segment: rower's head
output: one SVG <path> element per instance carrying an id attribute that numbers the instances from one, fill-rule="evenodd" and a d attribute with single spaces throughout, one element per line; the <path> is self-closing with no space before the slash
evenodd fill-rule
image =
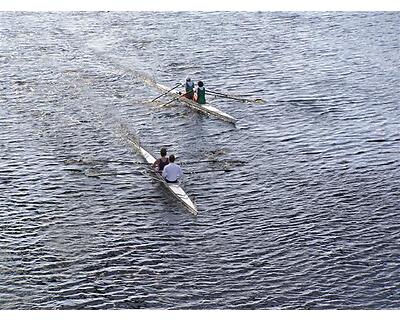
<path id="1" fill-rule="evenodd" d="M 198 82 L 198 87 L 203 87 L 204 85 L 205 84 L 201 81 Z"/>
<path id="2" fill-rule="evenodd" d="M 190 82 L 191 80 L 190 76 L 189 78 L 188 76 L 186 79 L 186 82 Z"/>
<path id="3" fill-rule="evenodd" d="M 169 162 L 174 163 L 175 159 L 175 157 L 172 153 L 169 157 Z"/>
<path id="4" fill-rule="evenodd" d="M 167 151 L 166 148 L 161 148 L 160 153 L 161 156 L 164 157 L 167 155 Z"/>

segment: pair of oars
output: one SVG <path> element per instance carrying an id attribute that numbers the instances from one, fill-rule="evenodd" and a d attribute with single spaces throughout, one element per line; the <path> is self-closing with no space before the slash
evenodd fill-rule
<path id="1" fill-rule="evenodd" d="M 77 168 L 67 168 L 63 170 L 74 172 L 77 172 L 85 174 L 87 176 L 92 177 L 109 176 L 126 175 L 143 174 L 143 172 L 138 170 L 134 171 L 126 172 L 103 172 L 95 170 L 84 170 Z M 192 171 L 185 171 L 184 174 L 189 175 L 194 174 L 198 174 L 216 172 L 231 172 L 235 170 L 233 169 L 227 168 L 223 168 L 221 169 L 215 169 Z"/>
<path id="2" fill-rule="evenodd" d="M 78 168 L 67 168 L 64 170 L 68 171 L 79 172 L 83 173 L 87 176 L 94 177 L 105 176 L 128 175 L 138 174 L 136 173 L 142 174 L 142 171 L 135 170 L 127 172 L 102 172 L 100 171 L 87 169 L 85 170 Z M 142 164 L 147 166 L 150 165 L 146 162 L 132 161 L 125 161 L 102 159 L 93 160 L 75 159 L 65 159 L 64 162 L 66 164 L 79 164 L 84 165 L 100 163 L 107 163 L 130 164 Z M 214 172 L 231 172 L 235 170 L 225 166 L 225 168 L 221 168 L 201 170 L 190 170 L 183 172 L 188 175 L 195 174 L 209 173 Z M 193 161 L 179 162 L 182 164 L 197 164 L 201 162 L 220 162 L 226 164 L 233 163 L 242 164 L 246 162 L 242 160 L 236 159 L 229 159 L 225 160 L 203 160 Z"/>
<path id="3" fill-rule="evenodd" d="M 240 97 L 230 95 L 225 93 L 213 91 L 214 90 L 209 90 L 205 91 L 208 92 L 216 96 L 221 97 L 238 101 L 243 102 L 262 103 L 267 102 L 264 100 L 259 98 L 255 99 L 251 99 Z M 181 86 L 181 82 L 174 87 L 160 95 L 150 101 L 153 102 L 162 97 L 166 95 L 173 90 L 180 86 Z M 184 93 L 164 104 L 161 107 L 167 106 L 168 105 L 174 101 L 179 99 L 187 94 L 192 92 L 194 90 L 190 90 L 190 91 Z"/>
<path id="4" fill-rule="evenodd" d="M 166 92 L 163 93 L 152 100 L 149 102 L 153 102 L 167 94 L 173 90 L 177 88 L 183 84 L 179 83 L 177 85 Z"/>
<path id="5" fill-rule="evenodd" d="M 75 159 L 71 158 L 69 159 L 65 159 L 64 162 L 66 164 L 76 164 L 89 165 L 98 163 L 102 163 L 106 164 L 107 163 L 126 164 L 130 165 L 132 164 L 147 165 L 149 164 L 147 162 L 118 160 L 102 159 Z M 225 164 L 229 163 L 242 164 L 246 163 L 246 161 L 238 159 L 214 160 L 200 160 L 202 159 L 195 161 L 179 161 L 179 164 L 185 165 L 203 163 L 225 163 Z"/>
<path id="6" fill-rule="evenodd" d="M 174 87 L 169 90 L 158 96 L 152 100 L 150 101 L 153 102 L 162 97 L 166 95 L 170 92 L 182 85 L 181 82 Z M 181 94 L 177 97 L 176 97 L 168 102 L 162 105 L 161 107 L 164 107 L 168 105 L 174 101 L 177 100 L 182 97 L 189 93 L 193 92 L 193 90 L 191 90 L 186 92 L 182 94 Z"/>

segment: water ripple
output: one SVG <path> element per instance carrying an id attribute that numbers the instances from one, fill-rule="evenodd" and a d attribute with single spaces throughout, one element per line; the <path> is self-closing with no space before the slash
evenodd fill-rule
<path id="1" fill-rule="evenodd" d="M 356 13 L 224 12 L 86 12 L 54 13 L 2 12 L 0 22 L 0 88 L 0 130 L 0 309 L 127 309 L 150 308 L 193 309 L 399 309 L 399 211 L 399 111 L 398 13 L 382 12 Z M 164 145 L 182 161 L 240 159 L 240 163 L 225 162 L 235 171 L 185 175 L 184 188 L 196 202 L 200 213 L 195 218 L 178 205 L 141 165 L 128 164 L 142 161 L 133 148 L 130 139 L 135 134 L 154 155 Z M 205 82 L 207 88 L 266 100 L 262 103 L 245 103 L 208 96 L 209 102 L 239 119 L 236 127 L 197 113 L 176 102 L 162 108 L 167 99 L 149 102 L 160 93 L 145 84 L 155 80 L 172 86 L 189 75 Z M 220 163 L 183 164 L 184 171 L 221 169 Z M 86 159 L 84 163 L 70 161 Z"/>

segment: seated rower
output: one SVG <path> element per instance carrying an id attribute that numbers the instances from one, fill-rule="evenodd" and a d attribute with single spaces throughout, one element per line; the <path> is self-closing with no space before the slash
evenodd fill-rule
<path id="1" fill-rule="evenodd" d="M 169 157 L 169 164 L 165 166 L 163 170 L 162 175 L 167 183 L 178 183 L 179 178 L 181 178 L 183 174 L 182 170 L 180 166 L 174 163 L 175 159 L 175 157 L 172 153 Z"/>
<path id="2" fill-rule="evenodd" d="M 198 87 L 196 91 L 196 94 L 195 101 L 199 103 L 200 104 L 206 104 L 205 92 L 205 88 L 203 82 L 201 81 L 198 82 Z"/>
<path id="3" fill-rule="evenodd" d="M 162 172 L 165 166 L 169 164 L 169 159 L 165 156 L 167 155 L 167 151 L 166 148 L 161 148 L 160 152 L 161 158 L 158 159 L 154 162 L 152 166 L 156 171 L 161 172 Z"/>
<path id="4" fill-rule="evenodd" d="M 190 77 L 188 77 L 186 78 L 185 89 L 185 97 L 192 100 L 194 95 L 194 89 L 195 85 L 193 81 L 192 81 Z"/>

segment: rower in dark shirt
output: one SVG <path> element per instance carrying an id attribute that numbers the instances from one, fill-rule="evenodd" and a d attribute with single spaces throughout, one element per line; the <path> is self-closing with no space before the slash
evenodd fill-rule
<path id="1" fill-rule="evenodd" d="M 161 157 L 154 162 L 152 166 L 156 171 L 161 172 L 162 172 L 165 166 L 169 164 L 169 160 L 167 156 L 167 152 L 166 148 L 161 148 L 160 153 Z"/>

